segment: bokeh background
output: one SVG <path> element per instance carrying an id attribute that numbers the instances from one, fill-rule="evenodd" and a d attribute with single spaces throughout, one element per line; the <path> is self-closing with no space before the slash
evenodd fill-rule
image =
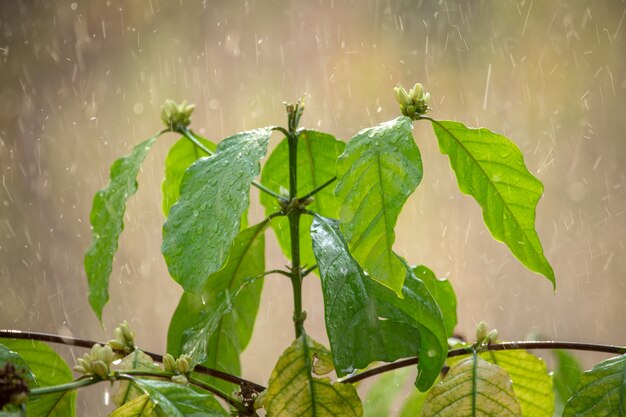
<path id="1" fill-rule="evenodd" d="M 439 1 L 323 0 L 316 1 L 120 0 L 85 1 L 17 0 L 0 3 L 0 327 L 57 333 L 105 341 L 116 322 L 131 320 L 142 348 L 163 353 L 168 324 L 182 290 L 169 277 L 160 252 L 162 216 L 160 188 L 164 156 L 177 137 L 163 136 L 143 164 L 138 194 L 130 201 L 111 281 L 111 301 L 104 311 L 104 330 L 88 306 L 82 256 L 90 241 L 89 212 L 94 192 L 106 184 L 110 164 L 143 139 L 160 130 L 159 109 L 166 98 L 196 103 L 192 128 L 215 141 L 242 130 L 285 122 L 283 103 L 307 94 L 307 108 L 302 124 L 347 139 L 363 128 L 398 116 L 392 87 L 422 82 L 433 97 L 432 117 L 453 119 L 506 134 L 523 150 L 529 169 L 546 184 L 535 224 L 557 276 L 556 294 L 547 280 L 524 269 L 502 244 L 493 241 L 483 224 L 480 210 L 470 198 L 459 193 L 446 158 L 440 154 L 428 123 L 416 123 L 414 134 L 426 165 L 423 182 L 405 207 L 397 229 L 396 249 L 412 263 L 423 263 L 451 281 L 458 295 L 459 332 L 471 336 L 477 322 L 484 319 L 506 339 L 523 339 L 531 331 L 555 339 L 626 344 L 626 264 L 624 240 L 626 229 L 626 1 L 443 0 Z M 278 355 L 292 341 L 291 292 L 282 279 L 270 277 L 266 282 L 256 328 L 249 348 L 243 356 L 244 377 L 265 384 Z M 319 282 L 312 276 L 305 282 L 306 327 L 316 339 L 326 342 Z M 99 387 L 79 397 L 79 415 L 107 415 Z M 268 269 L 286 264 L 272 237 L 268 246 Z M 580 356 L 588 365 L 604 356 Z M 262 212 L 256 207 L 250 217 L 260 220 Z"/>

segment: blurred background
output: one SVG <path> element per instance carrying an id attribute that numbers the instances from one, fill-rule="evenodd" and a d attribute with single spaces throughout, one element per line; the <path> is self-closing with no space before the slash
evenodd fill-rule
<path id="1" fill-rule="evenodd" d="M 626 252 L 624 236 L 626 229 L 626 1 L 551 1 L 477 0 L 406 1 L 356 0 L 348 1 L 130 0 L 75 1 L 17 0 L 0 2 L 0 327 L 57 333 L 105 341 L 116 324 L 128 318 L 143 349 L 164 352 L 168 324 L 182 290 L 169 276 L 160 252 L 162 221 L 160 188 L 165 154 L 178 137 L 163 136 L 148 156 L 139 179 L 139 192 L 130 202 L 110 284 L 111 300 L 104 311 L 104 330 L 88 306 L 82 256 L 90 241 L 89 213 L 94 192 L 106 184 L 110 164 L 137 143 L 161 129 L 160 106 L 168 98 L 197 104 L 191 128 L 216 142 L 241 130 L 286 123 L 283 103 L 307 94 L 307 108 L 301 124 L 348 139 L 360 129 L 399 116 L 392 87 L 422 82 L 432 96 L 432 116 L 490 128 L 513 139 L 524 153 L 527 166 L 546 186 L 537 211 L 537 230 L 558 278 L 556 294 L 547 280 L 524 269 L 505 246 L 490 238 L 477 205 L 457 190 L 455 179 L 428 123 L 416 122 L 414 134 L 424 160 L 424 180 L 401 214 L 395 248 L 412 263 L 423 263 L 452 282 L 458 296 L 459 332 L 471 337 L 480 319 L 499 329 L 502 339 L 523 339 L 532 331 L 551 339 L 626 344 Z M 265 385 L 277 357 L 293 338 L 291 290 L 271 276 L 266 283 L 253 339 L 243 357 L 243 376 Z M 313 337 L 326 343 L 319 281 L 312 276 L 305 281 L 306 328 Z M 105 416 L 111 409 L 102 405 L 102 386 L 79 396 L 79 415 Z M 268 270 L 286 264 L 273 238 L 268 238 Z M 587 366 L 605 356 L 580 356 Z M 263 217 L 256 202 L 251 220 Z"/>

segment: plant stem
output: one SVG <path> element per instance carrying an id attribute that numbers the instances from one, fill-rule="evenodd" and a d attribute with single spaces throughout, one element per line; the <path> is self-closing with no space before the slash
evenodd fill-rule
<path id="1" fill-rule="evenodd" d="M 294 302 L 294 308 L 293 317 L 296 339 L 302 334 L 303 327 L 303 323 L 306 317 L 302 309 L 302 271 L 300 259 L 299 234 L 299 226 L 301 211 L 298 209 L 292 209 L 287 214 L 290 232 L 291 254 L 292 265 L 291 266 L 291 278 Z M 296 104 L 287 106 L 289 128 L 287 137 L 289 150 L 289 199 L 292 201 L 297 198 L 297 158 L 298 140 L 297 127 L 302 110 L 300 101 Z"/>
<path id="2" fill-rule="evenodd" d="M 485 351 L 526 350 L 549 349 L 561 349 L 587 351 L 615 354 L 626 354 L 626 347 L 620 346 L 599 344 L 553 341 L 523 341 L 521 342 L 504 342 L 482 346 L 478 350 Z M 414 365 L 418 363 L 418 357 L 413 357 L 402 360 L 374 368 L 368 370 L 341 380 L 342 383 L 354 383 L 370 377 L 397 369 Z M 471 354 L 474 345 L 469 346 L 449 351 L 447 358 Z"/>
<path id="3" fill-rule="evenodd" d="M 191 130 L 185 128 L 177 132 L 184 136 L 192 142 L 196 146 L 209 155 L 213 155 L 215 154 L 199 141 L 199 140 Z M 252 185 L 264 192 L 278 199 L 282 198 L 282 196 L 278 194 L 261 184 L 255 181 L 252 181 Z"/>
<path id="4" fill-rule="evenodd" d="M 336 176 L 330 179 L 314 189 L 303 196 L 298 198 L 298 201 L 302 203 L 303 202 L 308 198 L 311 197 L 331 184 L 338 179 L 337 178 Z"/>
<path id="5" fill-rule="evenodd" d="M 90 349 L 94 344 L 98 343 L 102 345 L 106 343 L 89 340 L 70 337 L 62 337 L 57 335 L 37 332 L 26 332 L 15 330 L 6 330 L 0 329 L 0 338 L 5 338 L 27 340 L 35 340 L 52 343 L 62 344 Z M 248 384 L 259 392 L 263 391 L 267 388 L 263 386 L 236 376 L 217 370 L 205 367 L 197 364 L 193 371 L 195 372 L 211 376 L 237 385 Z M 141 351 L 152 358 L 155 362 L 162 362 L 163 355 L 147 351 Z"/>
<path id="6" fill-rule="evenodd" d="M 51 386 L 36 388 L 34 388 L 29 392 L 29 396 L 37 396 L 44 395 L 73 390 L 95 384 L 104 380 L 91 377 L 87 377 L 68 382 L 68 383 Z"/>

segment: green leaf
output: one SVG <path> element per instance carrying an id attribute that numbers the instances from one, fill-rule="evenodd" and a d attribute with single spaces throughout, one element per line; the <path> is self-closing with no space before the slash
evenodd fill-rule
<path id="1" fill-rule="evenodd" d="M 137 397 L 132 400 L 127 402 L 122 406 L 116 409 L 109 417 L 151 417 L 154 409 L 154 405 L 146 394 Z"/>
<path id="2" fill-rule="evenodd" d="M 413 268 L 413 272 L 417 278 L 424 282 L 429 292 L 435 300 L 442 314 L 446 331 L 448 337 L 452 336 L 457 323 L 456 307 L 457 303 L 455 294 L 451 284 L 447 279 L 438 279 L 430 269 L 422 265 L 418 265 Z"/>
<path id="3" fill-rule="evenodd" d="M 402 117 L 361 131 L 349 141 L 345 150 L 338 160 L 337 167 L 339 181 L 334 192 L 340 203 L 339 217 L 341 221 L 341 227 L 354 257 L 369 275 L 401 296 L 403 282 L 406 275 L 405 267 L 392 250 L 395 239 L 394 227 L 403 205 L 422 179 L 422 163 L 420 154 L 412 135 L 412 121 L 406 117 Z"/>
<path id="4" fill-rule="evenodd" d="M 515 396 L 508 373 L 503 368 L 488 362 L 477 356 L 472 356 L 459 362 L 452 367 L 442 382 L 434 386 L 428 394 L 422 410 L 422 417 L 438 416 L 443 417 L 473 417 L 477 416 L 494 417 L 521 417 L 522 413 L 519 403 Z"/>
<path id="5" fill-rule="evenodd" d="M 170 273 L 175 280 L 188 292 L 199 294 L 207 278 L 222 267 L 226 261 L 229 249 L 238 232 L 242 215 L 249 205 L 249 189 L 253 180 L 260 172 L 259 160 L 264 157 L 272 129 L 268 127 L 240 133 L 223 140 L 218 146 L 216 155 L 206 158 L 201 158 L 188 168 L 181 182 L 179 200 L 171 209 L 163 228 L 163 240 L 162 251 Z"/>
<path id="6" fill-rule="evenodd" d="M 172 205 L 178 200 L 180 183 L 187 168 L 199 158 L 209 156 L 206 152 L 199 148 L 187 138 L 181 137 L 170 149 L 165 160 L 165 176 L 162 185 L 163 202 L 162 203 L 164 214 L 167 216 Z M 216 149 L 216 144 L 196 135 L 197 139 L 213 153 Z"/>
<path id="7" fill-rule="evenodd" d="M 160 367 L 152 361 L 152 358 L 137 348 L 136 350 L 131 353 L 122 359 L 119 365 L 117 365 L 117 369 L 125 371 L 126 370 L 160 371 Z M 119 407 L 143 394 L 140 390 L 132 384 L 126 381 L 120 381 L 117 392 L 110 399 Z"/>
<path id="8" fill-rule="evenodd" d="M 555 359 L 555 365 L 553 375 L 553 380 L 556 402 L 554 416 L 562 416 L 564 405 L 574 392 L 577 384 L 583 371 L 577 359 L 567 350 L 556 349 L 551 351 Z"/>
<path id="9" fill-rule="evenodd" d="M 197 390 L 189 386 L 178 384 L 168 381 L 134 378 L 130 378 L 142 391 L 146 393 L 152 402 L 161 409 L 166 416 L 171 417 L 186 417 L 193 416 L 214 417 L 229 416 L 215 399 L 212 395 Z"/>
<path id="10" fill-rule="evenodd" d="M 241 374 L 239 355 L 246 347 L 251 337 L 259 305 L 263 283 L 261 279 L 251 282 L 247 281 L 260 275 L 265 271 L 264 252 L 264 232 L 269 222 L 265 221 L 239 233 L 232 245 L 228 261 L 224 268 L 210 276 L 205 285 L 202 296 L 184 293 L 170 323 L 168 334 L 168 352 L 175 356 L 190 352 L 195 362 L 201 362 L 204 366 L 236 375 Z M 210 377 L 207 382 L 227 392 L 231 392 L 234 385 Z"/>
<path id="11" fill-rule="evenodd" d="M 552 417 L 555 404 L 552 379 L 543 360 L 523 350 L 512 350 L 510 351 L 492 351 L 481 353 L 482 358 L 501 367 L 507 371 L 513 383 L 513 390 L 520 404 L 523 417 Z"/>
<path id="12" fill-rule="evenodd" d="M 401 260 L 406 276 L 402 290 L 403 299 L 399 299 L 394 292 L 368 277 L 348 251 L 347 244 L 342 236 L 337 221 L 315 216 L 311 230 L 313 245 L 321 278 L 324 298 L 326 326 L 337 374 L 343 376 L 376 361 L 390 362 L 400 358 L 418 355 L 424 359 L 418 365 L 417 387 L 422 391 L 428 389 L 435 380 L 445 361 L 447 353 L 447 337 L 442 315 L 435 301 L 425 286 Z"/>
<path id="13" fill-rule="evenodd" d="M 336 162 L 346 145 L 331 135 L 311 130 L 303 130 L 300 134 L 298 140 L 297 161 L 298 181 L 297 196 L 300 197 L 315 189 L 336 176 Z M 278 193 L 289 188 L 289 149 L 288 142 L 285 138 L 271 153 L 262 170 L 261 181 L 265 186 Z M 333 186 L 330 185 L 315 194 L 313 203 L 307 208 L 323 216 L 335 216 L 338 206 L 333 193 Z M 309 231 L 312 219 L 307 216 L 302 216 L 300 222 L 300 238 L 301 264 L 310 266 L 315 263 L 311 247 L 311 241 Z M 272 220 L 271 224 L 281 248 L 286 256 L 290 259 L 291 255 L 289 224 L 287 217 L 279 217 Z M 279 211 L 280 207 L 276 199 L 267 193 L 260 193 L 260 200 L 265 209 L 266 216 Z"/>
<path id="14" fill-rule="evenodd" d="M 410 368 L 403 368 L 398 370 L 387 372 L 381 375 L 369 389 L 365 401 L 363 402 L 364 410 L 364 417 L 374 417 L 389 416 L 392 410 L 392 406 L 396 403 L 396 398 L 400 392 L 409 375 Z"/>
<path id="15" fill-rule="evenodd" d="M 0 343 L 9 349 L 19 354 L 30 369 L 36 380 L 36 384 L 28 387 L 44 387 L 62 384 L 72 381 L 73 377 L 69 368 L 62 358 L 51 348 L 42 342 L 32 340 L 0 339 Z M 75 415 L 75 402 L 76 394 L 73 390 L 64 392 L 44 395 L 29 399 L 27 406 L 27 417 L 67 417 Z"/>
<path id="16" fill-rule="evenodd" d="M 590 370 L 582 374 L 572 397 L 568 400 L 563 413 L 563 417 L 578 417 L 587 416 L 591 417 L 610 416 L 617 416 L 622 417 L 626 416 L 626 354 L 603 361 L 596 365 Z"/>
<path id="17" fill-rule="evenodd" d="M 523 157 L 517 146 L 507 138 L 486 129 L 471 129 L 458 122 L 432 120 L 432 124 L 439 143 L 440 151 L 449 156 L 451 165 L 455 173 L 460 190 L 464 193 L 472 196 L 482 208 L 484 221 L 494 238 L 505 243 L 516 257 L 529 269 L 545 276 L 555 285 L 555 278 L 553 270 L 544 255 L 540 241 L 535 229 L 535 208 L 543 192 L 543 184 L 529 172 L 524 163 Z"/>
<path id="18" fill-rule="evenodd" d="M 332 384 L 328 378 L 317 378 L 312 376 L 312 371 L 318 375 L 324 375 L 332 371 L 332 361 L 330 352 L 324 347 L 307 336 L 303 334 L 288 347 L 279 358 L 270 378 L 268 387 L 263 402 L 268 417 L 328 417 L 341 416 L 348 417 L 352 416 L 359 417 L 363 415 L 362 405 L 354 387 L 349 384 L 336 383 Z"/>
<path id="19" fill-rule="evenodd" d="M 124 227 L 123 219 L 127 201 L 130 197 L 136 193 L 138 185 L 136 180 L 140 167 L 148 152 L 156 140 L 156 135 L 137 145 L 130 154 L 115 161 L 111 167 L 109 184 L 97 192 L 94 198 L 90 218 L 92 229 L 92 241 L 85 255 L 84 264 L 89 286 L 89 303 L 101 322 L 104 305 L 109 301 L 108 287 L 114 256 L 118 248 L 118 239 Z"/>
<path id="20" fill-rule="evenodd" d="M 11 363 L 29 387 L 37 386 L 36 380 L 28 365 L 24 360 L 18 353 L 13 351 L 4 345 L 0 344 L 0 369 L 3 369 L 7 363 Z"/>
<path id="21" fill-rule="evenodd" d="M 406 397 L 397 417 L 414 417 L 420 415 L 422 409 L 426 399 L 428 392 L 421 392 L 417 389 L 413 389 L 410 394 Z"/>

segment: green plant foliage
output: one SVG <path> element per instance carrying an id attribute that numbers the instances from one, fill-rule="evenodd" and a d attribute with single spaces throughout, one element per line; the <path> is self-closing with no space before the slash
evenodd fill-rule
<path id="1" fill-rule="evenodd" d="M 240 374 L 239 354 L 245 349 L 251 337 L 258 308 L 263 284 L 262 280 L 248 283 L 249 279 L 259 276 L 265 271 L 264 234 L 268 220 L 239 233 L 232 245 L 228 261 L 224 268 L 210 276 L 206 283 L 202 295 L 183 294 L 170 323 L 168 334 L 168 352 L 175 356 L 190 352 L 195 362 L 200 362 L 205 366 L 236 375 Z M 226 392 L 232 391 L 233 385 L 213 378 L 206 380 Z"/>
<path id="2" fill-rule="evenodd" d="M 375 383 L 371 386 L 363 403 L 364 409 L 364 417 L 373 417 L 390 416 L 393 405 L 397 402 L 397 398 L 410 373 L 410 368 L 404 368 L 382 374 Z"/>
<path id="3" fill-rule="evenodd" d="M 412 390 L 411 392 L 404 401 L 400 410 L 397 417 L 414 417 L 420 415 L 427 396 L 429 392 L 421 392 L 418 390 Z"/>
<path id="4" fill-rule="evenodd" d="M 198 160 L 188 168 L 181 182 L 179 200 L 170 210 L 168 218 L 163 227 L 163 238 L 162 251 L 172 277 L 188 292 L 199 294 L 207 278 L 222 267 L 226 261 L 229 249 L 239 229 L 241 217 L 249 204 L 249 191 L 252 181 L 260 172 L 259 162 L 265 155 L 272 129 L 268 127 L 240 133 L 223 140 L 217 147 L 217 153 L 210 157 Z"/>
<path id="5" fill-rule="evenodd" d="M 553 374 L 553 384 L 555 396 L 555 416 L 562 416 L 563 410 L 567 400 L 571 397 L 575 390 L 577 384 L 583 372 L 580 364 L 576 358 L 569 351 L 557 349 L 552 351 L 555 360 L 555 364 Z"/>
<path id="6" fill-rule="evenodd" d="M 122 359 L 116 368 L 123 371 L 130 370 L 155 371 L 159 371 L 161 370 L 159 366 L 155 364 L 151 357 L 147 355 L 142 351 L 137 349 Z M 119 407 L 136 398 L 142 395 L 142 391 L 128 381 L 121 381 L 116 392 L 112 395 L 111 400 Z"/>
<path id="7" fill-rule="evenodd" d="M 321 417 L 350 416 L 359 417 L 363 415 L 361 402 L 353 386 L 346 384 L 338 383 L 332 384 L 328 378 L 316 378 L 311 374 L 324 375 L 332 371 L 332 361 L 330 352 L 320 344 L 303 334 L 288 347 L 279 358 L 270 378 L 268 387 L 263 402 L 268 417 Z"/>
<path id="8" fill-rule="evenodd" d="M 65 362 L 54 350 L 44 343 L 32 340 L 0 339 L 0 343 L 20 356 L 27 365 L 34 376 L 35 382 L 30 388 L 52 386 L 66 383 L 72 380 L 72 374 Z M 75 415 L 75 401 L 76 395 L 74 391 L 64 391 L 56 393 L 30 398 L 27 405 L 27 417 L 69 417 Z"/>
<path id="9" fill-rule="evenodd" d="M 215 417 L 226 417 L 229 415 L 218 403 L 213 396 L 199 391 L 189 386 L 178 384 L 168 381 L 135 378 L 131 378 L 132 382 L 138 386 L 163 413 L 168 417 L 187 417 L 192 416 Z"/>
<path id="10" fill-rule="evenodd" d="M 421 417 L 428 417 L 436 416 L 445 417 L 473 417 L 477 416 L 492 417 L 522 417 L 522 410 L 513 390 L 509 375 L 502 367 L 489 363 L 478 356 L 474 355 L 459 362 L 452 366 L 442 382 L 434 386 L 428 394 L 422 409 Z"/>
<path id="11" fill-rule="evenodd" d="M 94 198 L 90 218 L 92 229 L 92 241 L 85 255 L 84 264 L 89 286 L 89 303 L 100 321 L 102 320 L 102 311 L 109 298 L 108 287 L 114 256 L 118 248 L 118 240 L 124 226 L 123 219 L 127 201 L 137 190 L 138 185 L 136 179 L 141 165 L 151 147 L 157 141 L 155 136 L 137 145 L 130 154 L 115 161 L 111 167 L 109 184 L 97 192 Z"/>
<path id="12" fill-rule="evenodd" d="M 342 231 L 348 243 L 353 256 L 370 276 L 393 290 L 401 297 L 406 270 L 402 262 L 392 250 L 395 239 L 395 225 L 403 205 L 419 184 L 422 177 L 422 163 L 420 153 L 413 139 L 411 118 L 400 117 L 394 120 L 361 131 L 351 139 L 337 162 L 338 182 L 335 192 L 340 204 L 339 215 Z"/>
<path id="13" fill-rule="evenodd" d="M 563 417 L 584 417 L 617 416 L 622 417 L 626 416 L 626 354 L 603 361 L 581 376 L 574 393 L 564 408 Z"/>
<path id="14" fill-rule="evenodd" d="M 450 337 L 452 335 L 457 323 L 457 318 L 456 309 L 457 305 L 456 296 L 450 282 L 445 279 L 438 279 L 430 269 L 422 265 L 418 265 L 413 268 L 413 274 L 424 283 L 441 311 L 447 336 Z"/>
<path id="15" fill-rule="evenodd" d="M 298 188 L 296 194 L 300 198 L 336 176 L 336 160 L 345 148 L 345 143 L 328 134 L 311 130 L 303 130 L 298 137 L 297 162 Z M 284 139 L 273 151 L 264 165 L 260 181 L 269 188 L 279 194 L 282 190 L 288 190 L 289 184 L 289 152 L 288 140 Z M 314 200 L 307 208 L 321 215 L 331 217 L 336 214 L 338 206 L 331 187 L 327 187 L 315 194 Z M 313 265 L 315 261 L 311 248 L 311 240 L 309 232 L 312 219 L 305 216 L 300 219 L 300 234 L 301 262 L 305 265 Z M 283 252 L 287 257 L 291 257 L 291 245 L 288 221 L 286 217 L 280 217 L 273 220 L 271 224 Z M 265 208 L 266 216 L 281 210 L 276 198 L 266 193 L 260 193 L 260 201 Z"/>
<path id="16" fill-rule="evenodd" d="M 486 129 L 471 129 L 458 122 L 433 120 L 432 124 L 439 143 L 440 151 L 449 156 L 451 165 L 455 173 L 460 190 L 464 193 L 472 196 L 482 208 L 484 221 L 494 238 L 505 243 L 516 257 L 528 268 L 545 276 L 555 285 L 555 277 L 552 268 L 545 257 L 539 238 L 535 230 L 535 208 L 543 192 L 543 184 L 530 173 L 524 164 L 523 156 L 517 146 L 507 138 Z"/>
<path id="17" fill-rule="evenodd" d="M 350 254 L 343 238 L 337 221 L 316 216 L 310 229 L 321 278 L 324 297 L 326 326 L 330 341 L 336 370 L 339 376 L 364 368 L 374 361 L 390 362 L 400 358 L 418 355 L 429 359 L 420 362 L 416 384 L 421 391 L 426 390 L 432 385 L 445 361 L 447 353 L 447 337 L 442 315 L 435 301 L 423 283 L 405 266 L 405 278 L 402 293 L 404 299 L 399 299 L 391 290 L 368 277 Z"/>
<path id="18" fill-rule="evenodd" d="M 178 200 L 180 183 L 187 168 L 199 158 L 208 156 L 210 155 L 201 149 L 187 138 L 181 137 L 169 150 L 165 160 L 165 176 L 162 185 L 163 202 L 162 203 L 163 212 L 167 216 L 172 205 Z M 215 152 L 217 145 L 207 139 L 201 138 L 197 138 L 208 150 Z"/>
<path id="19" fill-rule="evenodd" d="M 0 369 L 4 368 L 7 363 L 11 363 L 24 380 L 30 387 L 37 386 L 35 378 L 28 365 L 21 356 L 4 345 L 0 344 Z"/>
<path id="20" fill-rule="evenodd" d="M 152 417 L 154 409 L 154 403 L 150 400 L 149 395 L 143 394 L 126 403 L 112 412 L 109 417 Z"/>

